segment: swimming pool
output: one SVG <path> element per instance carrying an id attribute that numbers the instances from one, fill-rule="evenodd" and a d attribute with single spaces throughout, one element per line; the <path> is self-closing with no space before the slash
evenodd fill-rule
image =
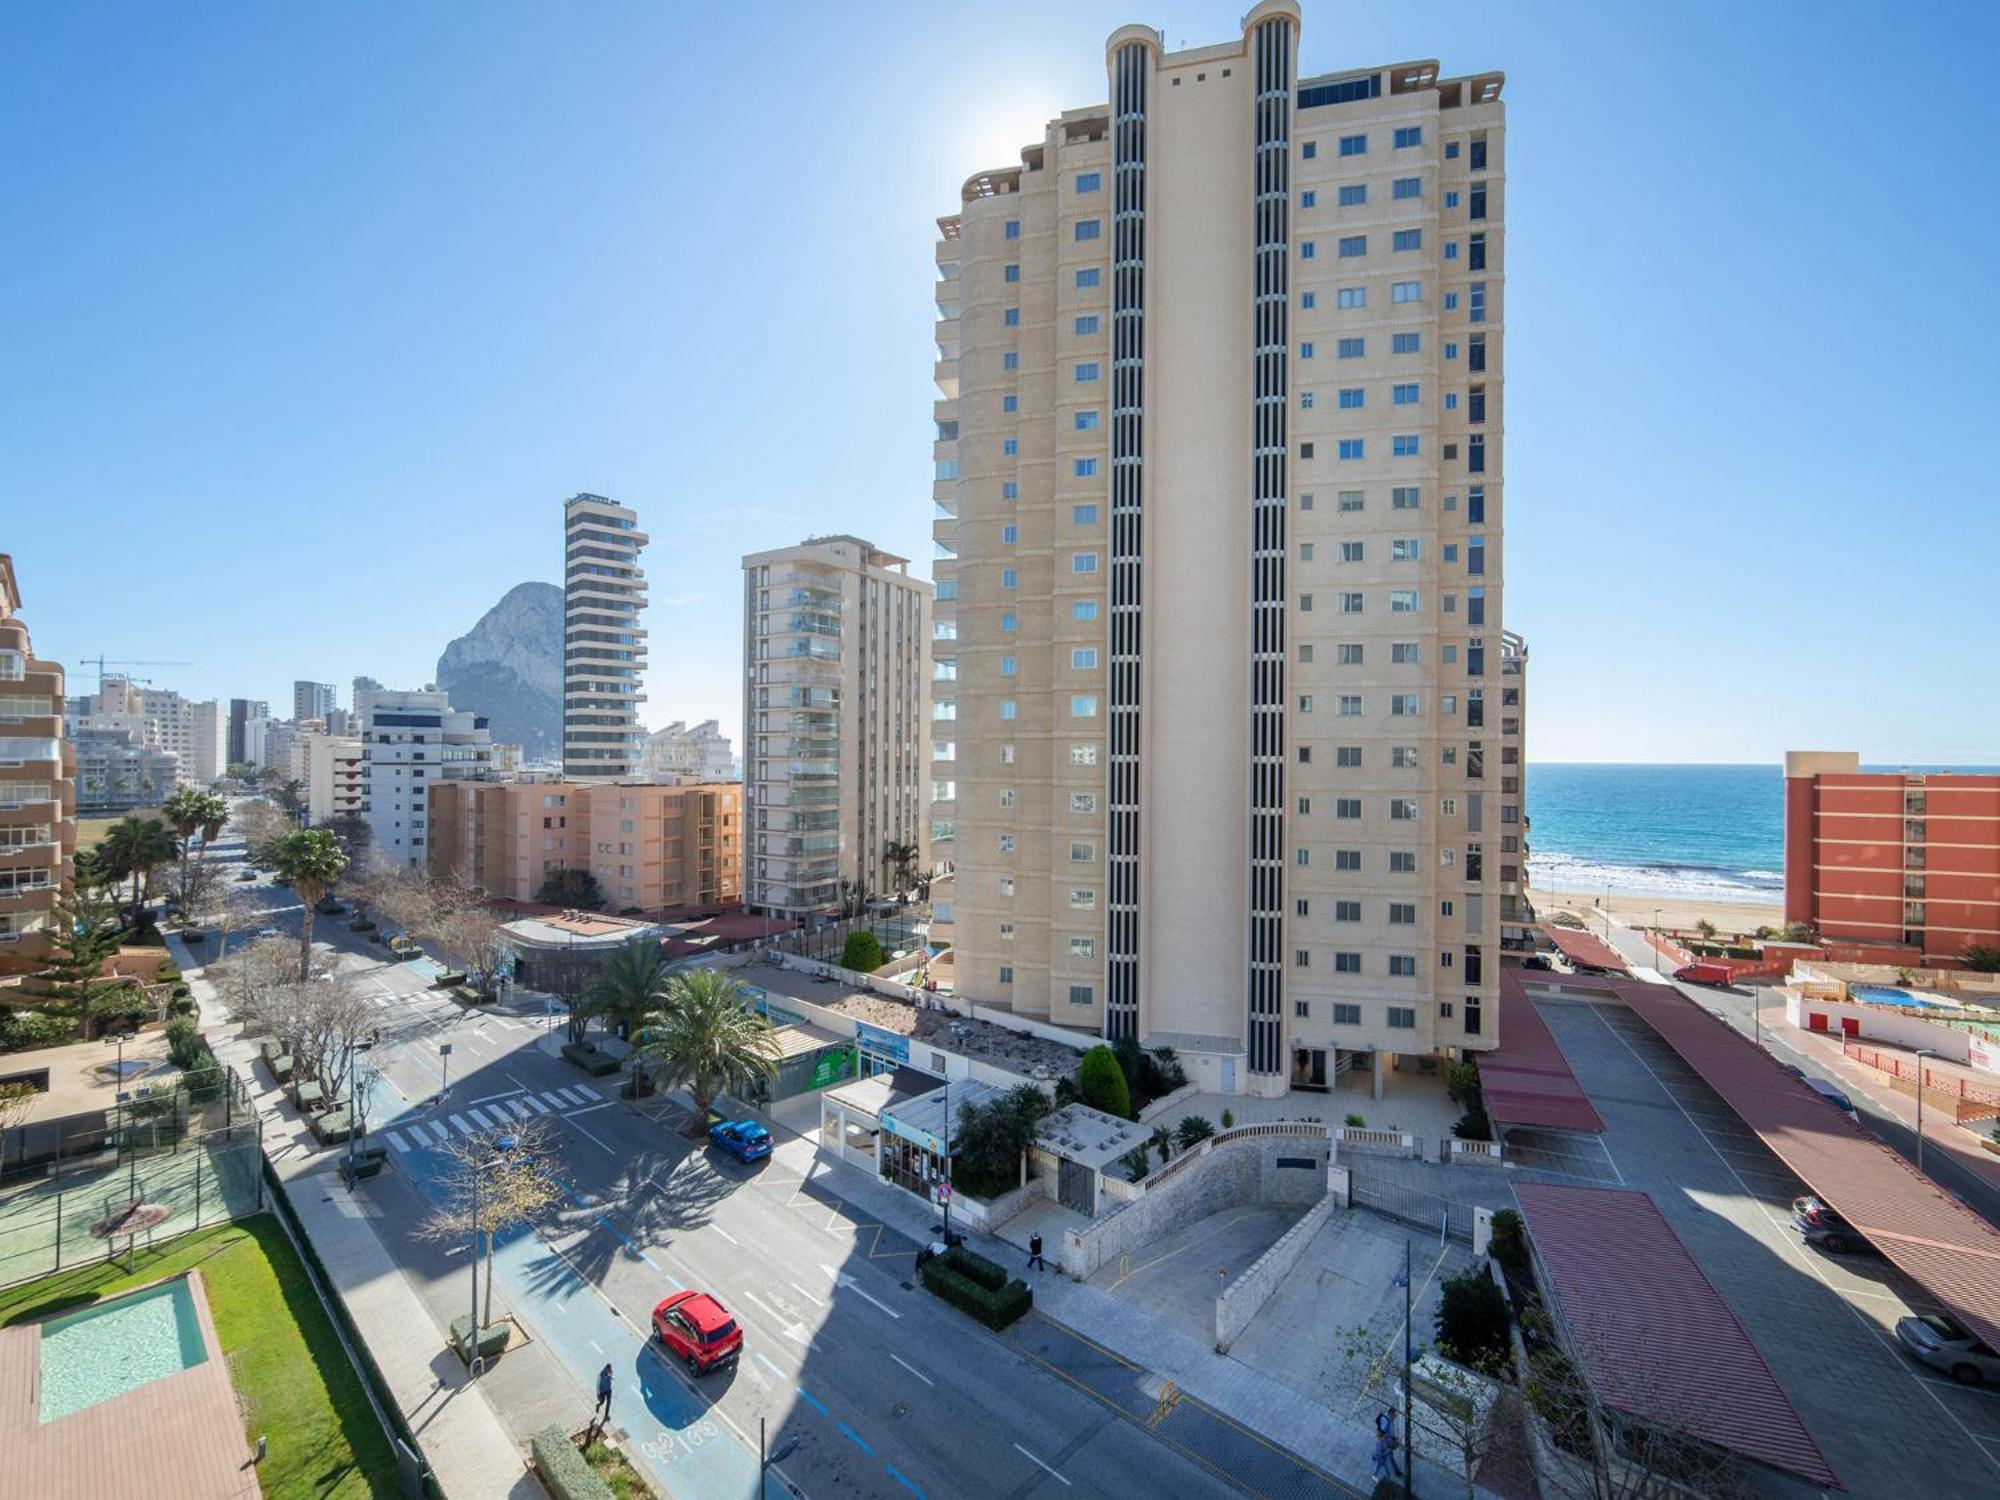
<path id="1" fill-rule="evenodd" d="M 1955 1008 L 1913 994 L 1898 988 L 1874 985 L 1849 985 L 1849 993 L 1852 998 L 1873 1003 L 1920 1009 L 1941 1008 Z"/>
<path id="2" fill-rule="evenodd" d="M 205 1361 L 207 1354 L 189 1280 L 182 1278 L 43 1323 L 40 1332 L 40 1421 L 46 1424 Z"/>

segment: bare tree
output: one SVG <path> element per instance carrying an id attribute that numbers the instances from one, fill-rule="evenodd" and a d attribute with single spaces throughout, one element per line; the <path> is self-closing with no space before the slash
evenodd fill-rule
<path id="1" fill-rule="evenodd" d="M 383 1080 L 381 1069 L 374 1064 L 356 1062 L 352 1072 L 348 1101 L 351 1112 L 351 1128 L 354 1136 L 364 1136 Z"/>
<path id="2" fill-rule="evenodd" d="M 0 1083 L 0 1163 L 4 1163 L 6 1139 L 9 1132 L 24 1122 L 40 1095 L 40 1091 L 34 1084 L 27 1082 Z"/>
<path id="3" fill-rule="evenodd" d="M 288 1039 L 296 1011 L 297 959 L 293 945 L 281 936 L 258 939 L 210 968 L 232 1017 L 251 1026 Z"/>
<path id="4" fill-rule="evenodd" d="M 442 1203 L 419 1225 L 418 1234 L 436 1243 L 461 1243 L 472 1233 L 476 1193 L 478 1230 L 484 1239 L 486 1282 L 482 1327 L 492 1324 L 493 1260 L 496 1238 L 546 1215 L 564 1199 L 555 1171 L 556 1156 L 551 1134 L 544 1120 L 527 1120 L 505 1130 L 453 1139 L 444 1149 L 449 1161 L 440 1183 L 444 1195 Z"/>
<path id="5" fill-rule="evenodd" d="M 294 823 L 275 805 L 261 797 L 241 803 L 233 812 L 233 822 L 244 837 L 247 855 L 253 864 L 265 865 L 270 846 L 287 833 L 294 831 Z"/>
<path id="6" fill-rule="evenodd" d="M 500 917 L 480 904 L 454 911 L 438 919 L 430 935 L 453 957 L 459 961 L 482 991 L 490 990 L 495 974 L 506 960 L 509 950 Z"/>
<path id="7" fill-rule="evenodd" d="M 363 1041 L 375 1027 L 374 1010 L 351 981 L 338 976 L 299 986 L 298 1034 L 294 1044 L 294 1054 L 302 1068 L 319 1081 L 330 1097 L 345 1087 L 349 1068 Z"/>

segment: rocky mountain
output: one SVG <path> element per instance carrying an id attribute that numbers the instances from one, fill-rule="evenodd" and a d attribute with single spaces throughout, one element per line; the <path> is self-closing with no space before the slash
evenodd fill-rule
<path id="1" fill-rule="evenodd" d="M 560 760 L 562 733 L 563 590 L 557 585 L 527 581 L 509 590 L 466 634 L 450 642 L 437 662 L 436 687 L 449 693 L 453 706 L 487 716 L 495 743 L 520 743 L 525 760 Z"/>

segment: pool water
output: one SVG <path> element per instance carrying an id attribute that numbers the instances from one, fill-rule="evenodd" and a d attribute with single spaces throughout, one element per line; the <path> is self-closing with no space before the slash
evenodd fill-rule
<path id="1" fill-rule="evenodd" d="M 1870 1002 L 1912 1008 L 1942 1008 L 1939 1003 L 1921 998 L 1907 991 L 1891 987 L 1871 985 L 1849 985 L 1849 993 L 1853 998 Z"/>
<path id="2" fill-rule="evenodd" d="M 40 1422 L 48 1423 L 205 1361 L 207 1355 L 189 1281 L 183 1278 L 42 1324 L 40 1343 Z"/>

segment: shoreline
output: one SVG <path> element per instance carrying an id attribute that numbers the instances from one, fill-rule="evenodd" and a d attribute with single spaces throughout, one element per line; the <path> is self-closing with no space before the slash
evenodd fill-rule
<path id="1" fill-rule="evenodd" d="M 1712 921 L 1722 935 L 1751 934 L 1760 926 L 1783 927 L 1783 902 L 1775 896 L 1770 902 L 1717 900 L 1698 897 L 1657 897 L 1633 893 L 1564 891 L 1531 886 L 1528 894 L 1539 918 L 1545 921 L 1559 910 L 1569 910 L 1583 919 L 1586 925 L 1601 931 L 1606 914 L 1614 922 L 1633 928 L 1652 927 L 1656 911 L 1661 924 L 1670 929 L 1692 929 L 1702 920 Z"/>

